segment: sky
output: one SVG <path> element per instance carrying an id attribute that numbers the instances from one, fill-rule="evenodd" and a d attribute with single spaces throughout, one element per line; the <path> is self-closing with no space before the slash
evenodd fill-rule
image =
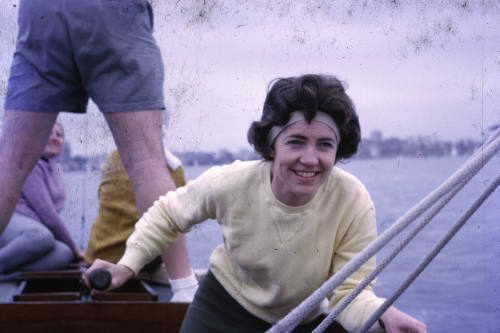
<path id="1" fill-rule="evenodd" d="M 489 127 L 500 122 L 500 2 L 494 1 L 376 1 L 294 1 L 240 0 L 170 1 L 152 0 L 155 16 L 155 36 L 162 52 L 165 69 L 165 95 L 169 116 L 165 139 L 169 148 L 174 151 L 193 150 L 213 151 L 225 148 L 231 151 L 247 148 L 246 133 L 251 122 L 259 119 L 268 84 L 272 79 L 310 73 L 326 73 L 335 75 L 345 83 L 358 111 L 363 137 L 368 137 L 373 130 L 381 130 L 385 137 L 395 136 L 402 138 L 423 135 L 442 140 L 482 139 Z M 74 154 L 110 152 L 114 146 L 110 133 L 96 106 L 91 103 L 87 115 L 59 114 Z M 17 29 L 16 22 L 19 0 L 2 0 L 0 12 L 0 103 L 5 94 Z"/>

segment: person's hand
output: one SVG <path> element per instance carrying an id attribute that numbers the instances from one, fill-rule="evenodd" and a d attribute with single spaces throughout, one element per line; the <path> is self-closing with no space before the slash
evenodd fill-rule
<path id="1" fill-rule="evenodd" d="M 79 262 L 84 260 L 84 256 L 83 252 L 79 249 L 78 248 L 74 248 L 72 252 L 73 252 L 74 257 L 75 261 Z"/>
<path id="2" fill-rule="evenodd" d="M 88 288 L 91 289 L 89 281 L 89 277 L 92 271 L 98 268 L 103 268 L 109 271 L 112 278 L 110 286 L 106 289 L 107 291 L 115 289 L 121 286 L 129 279 L 134 275 L 134 272 L 126 266 L 122 265 L 113 264 L 113 263 L 98 259 L 96 259 L 93 263 L 82 276 L 83 279 Z M 91 295 L 95 294 L 95 290 L 91 290 Z"/>
<path id="3" fill-rule="evenodd" d="M 384 325 L 387 333 L 427 333 L 426 325 L 422 322 L 399 310 L 392 306 L 391 305 L 384 313 L 380 318 Z"/>

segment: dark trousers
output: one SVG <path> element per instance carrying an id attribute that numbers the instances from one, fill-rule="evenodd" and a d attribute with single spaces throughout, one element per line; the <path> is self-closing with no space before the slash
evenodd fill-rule
<path id="1" fill-rule="evenodd" d="M 262 333 L 271 327 L 271 324 L 253 315 L 245 309 L 229 295 L 222 285 L 217 280 L 210 270 L 201 282 L 198 290 L 193 301 L 189 307 L 184 319 L 180 332 L 183 333 L 229 333 L 233 332 L 244 333 Z M 322 321 L 321 317 L 307 324 L 301 325 L 296 328 L 292 333 L 309 333 Z M 335 333 L 336 332 L 342 333 L 347 332 L 338 323 L 334 322 L 325 332 Z"/>

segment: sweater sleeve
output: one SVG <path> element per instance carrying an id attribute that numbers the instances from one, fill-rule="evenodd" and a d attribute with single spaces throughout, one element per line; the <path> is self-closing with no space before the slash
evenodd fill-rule
<path id="1" fill-rule="evenodd" d="M 37 164 L 26 180 L 22 188 L 22 192 L 33 211 L 36 213 L 40 220 L 53 234 L 55 238 L 68 245 L 72 250 L 76 248 L 76 246 L 69 232 L 58 214 L 50 195 L 44 180 L 45 175 L 41 167 Z"/>
<path id="2" fill-rule="evenodd" d="M 360 252 L 372 241 L 376 238 L 376 233 L 375 210 L 371 201 L 369 207 L 362 210 L 355 215 L 334 255 L 333 264 L 334 273 L 338 272 L 342 267 Z M 339 316 L 338 320 L 344 327 L 347 331 L 355 331 L 360 328 L 376 309 L 383 303 L 384 299 L 378 297 L 372 292 L 373 280 L 344 310 Z M 355 289 L 375 267 L 375 256 L 366 262 L 337 288 L 330 300 L 330 311 Z M 381 329 L 380 325 L 377 322 L 369 331 L 377 331 Z"/>
<path id="3" fill-rule="evenodd" d="M 153 205 L 139 220 L 135 226 L 135 230 L 127 240 L 125 253 L 118 263 L 127 266 L 137 274 L 144 265 L 163 252 L 177 239 L 179 233 L 188 232 L 193 225 L 215 217 L 216 206 L 213 198 L 213 186 L 214 178 L 209 170 L 195 180 L 191 181 L 186 185 L 159 198 Z"/>

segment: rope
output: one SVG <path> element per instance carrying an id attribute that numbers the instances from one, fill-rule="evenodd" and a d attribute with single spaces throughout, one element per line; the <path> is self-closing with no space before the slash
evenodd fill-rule
<path id="1" fill-rule="evenodd" d="M 471 176 L 461 183 L 448 193 L 428 215 L 415 227 L 381 263 L 347 296 L 335 308 L 329 312 L 328 316 L 320 323 L 312 333 L 322 333 L 335 319 L 370 282 L 399 254 L 401 250 L 405 248 L 409 243 L 440 211 L 464 186 L 473 177 Z"/>
<path id="2" fill-rule="evenodd" d="M 404 215 L 342 268 L 294 309 L 266 332 L 271 333 L 275 333 L 290 332 L 326 297 L 348 277 L 353 273 L 365 262 L 370 258 L 380 249 L 444 195 L 454 188 L 458 184 L 462 182 L 476 169 L 480 168 L 488 161 L 500 150 L 500 138 L 496 138 L 500 135 L 500 128 L 493 133 L 494 140 L 486 147 L 482 149 L 480 154 L 475 154 L 451 176 Z"/>
<path id="3" fill-rule="evenodd" d="M 454 187 L 431 211 L 396 247 L 359 285 L 334 308 L 330 311 L 328 315 L 315 329 L 312 333 L 320 333 L 327 329 L 341 312 L 345 309 L 378 274 L 399 254 L 401 250 L 405 248 L 409 243 L 441 210 L 473 177 L 480 169 L 478 168 L 472 173 L 461 183 Z M 494 137 L 490 136 L 483 146 L 472 155 L 468 160 L 481 153 L 481 151 L 493 141 Z"/>
<path id="4" fill-rule="evenodd" d="M 375 323 L 382 314 L 408 287 L 442 249 L 460 229 L 481 205 L 498 186 L 500 183 L 500 173 L 489 185 L 485 191 L 481 195 L 452 227 L 447 233 L 433 248 L 429 253 L 414 270 L 393 294 L 392 296 L 385 301 L 356 333 L 364 333 Z"/>

